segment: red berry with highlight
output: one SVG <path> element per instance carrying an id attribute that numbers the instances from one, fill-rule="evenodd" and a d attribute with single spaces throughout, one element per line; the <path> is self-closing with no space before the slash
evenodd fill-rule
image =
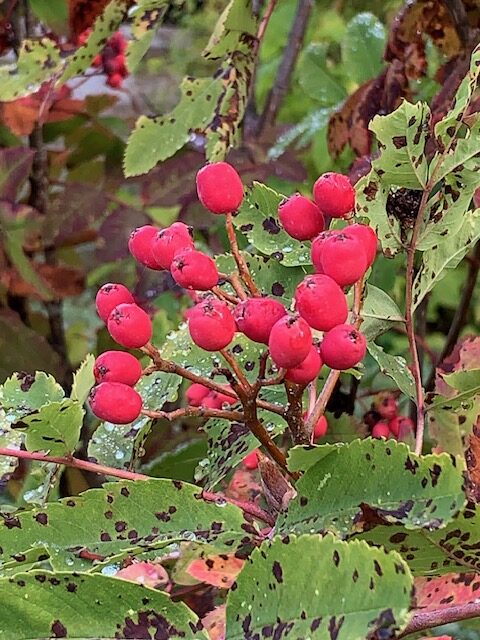
<path id="1" fill-rule="evenodd" d="M 204 291 L 208 290 L 217 285 L 219 277 L 217 268 L 213 259 L 207 255 L 199 251 L 193 250 L 186 250 L 176 254 L 172 262 L 171 269 L 171 273 L 177 284 L 184 288 Z"/>
<path id="2" fill-rule="evenodd" d="M 131 386 L 135 386 L 142 374 L 142 368 L 138 359 L 129 353 L 120 351 L 107 351 L 98 356 L 95 362 L 94 369 L 94 375 L 97 383 L 106 382 L 117 382 Z"/>
<path id="3" fill-rule="evenodd" d="M 328 429 L 328 423 L 326 418 L 324 415 L 319 418 L 314 428 L 313 435 L 313 440 L 315 441 L 321 438 L 325 437 Z"/>
<path id="4" fill-rule="evenodd" d="M 127 303 L 134 303 L 134 298 L 130 291 L 123 284 L 107 283 L 100 288 L 96 296 L 96 307 L 98 314 L 103 321 L 107 322 L 109 316 L 113 309 L 120 304 Z"/>
<path id="5" fill-rule="evenodd" d="M 310 240 L 324 230 L 324 220 L 323 215 L 317 205 L 308 198 L 297 193 L 284 201 L 279 205 L 278 212 L 278 216 L 281 223 L 286 232 L 292 237 L 299 240 Z"/>
<path id="6" fill-rule="evenodd" d="M 206 396 L 210 393 L 210 389 L 202 384 L 196 383 L 192 383 L 189 387 L 186 392 L 186 398 L 189 405 L 197 407 L 201 406 L 202 402 Z"/>
<path id="7" fill-rule="evenodd" d="M 248 454 L 247 455 L 243 460 L 243 464 L 245 468 L 249 470 L 253 470 L 257 469 L 258 466 L 258 462 L 257 449 L 256 449 Z"/>
<path id="8" fill-rule="evenodd" d="M 374 230 L 370 226 L 362 224 L 352 224 L 346 230 L 350 236 L 351 234 L 358 239 L 362 245 L 367 259 L 367 267 L 370 267 L 373 263 L 376 257 L 377 247 L 377 236 Z"/>
<path id="9" fill-rule="evenodd" d="M 107 84 L 112 88 L 116 89 L 120 88 L 123 82 L 123 76 L 119 73 L 113 73 L 107 77 Z"/>
<path id="10" fill-rule="evenodd" d="M 321 257 L 324 244 L 327 239 L 340 232 L 340 230 L 328 230 L 319 234 L 313 241 L 311 247 L 311 256 L 312 262 L 315 268 L 316 273 L 323 274 L 323 268 L 321 262 Z"/>
<path id="11" fill-rule="evenodd" d="M 324 174 L 318 178 L 314 185 L 313 191 L 315 201 L 323 214 L 335 218 L 346 217 L 349 213 L 353 211 L 355 204 L 355 192 L 347 176 L 338 173 L 330 172 Z"/>
<path id="12" fill-rule="evenodd" d="M 285 379 L 296 384 L 305 385 L 309 383 L 317 377 L 322 366 L 322 362 L 320 356 L 319 347 L 313 343 L 306 358 L 297 366 L 286 371 Z"/>
<path id="13" fill-rule="evenodd" d="M 321 356 L 324 363 L 331 368 L 337 370 L 345 370 L 355 366 L 363 359 L 366 353 L 366 340 L 362 333 L 352 325 L 346 324 L 342 324 L 335 327 L 325 334 L 324 338 L 321 344 Z"/>
<path id="14" fill-rule="evenodd" d="M 321 249 L 321 257 L 322 273 L 329 276 L 341 287 L 349 286 L 353 284 L 363 277 L 367 268 L 367 260 L 365 252 L 362 245 L 359 240 L 352 235 L 348 231 L 333 235 L 325 240 Z"/>
<path id="15" fill-rule="evenodd" d="M 234 315 L 238 330 L 255 342 L 268 344 L 271 330 L 274 324 L 287 313 L 285 308 L 279 301 L 266 297 L 264 298 L 250 298 L 238 304 L 235 308 Z"/>
<path id="16" fill-rule="evenodd" d="M 209 297 L 194 306 L 189 315 L 188 321 L 189 331 L 193 342 L 198 346 L 207 351 L 215 351 L 220 350 L 228 346 L 233 339 L 236 329 L 234 318 L 229 308 L 225 302 L 216 299 L 212 297 Z"/>
<path id="17" fill-rule="evenodd" d="M 103 382 L 91 390 L 89 400 L 90 407 L 95 416 L 103 420 L 117 424 L 127 424 L 132 422 L 138 418 L 141 412 L 142 406 L 142 398 L 135 389 L 128 385 L 116 382 Z"/>
<path id="18" fill-rule="evenodd" d="M 403 439 L 410 433 L 414 431 L 415 426 L 413 422 L 410 418 L 403 416 L 398 416 L 389 421 L 388 425 L 390 430 L 396 438 Z"/>
<path id="19" fill-rule="evenodd" d="M 157 268 L 170 269 L 174 257 L 179 253 L 186 250 L 194 248 L 194 245 L 190 227 L 181 222 L 176 222 L 166 228 L 159 231 L 153 241 L 152 250 L 154 258 L 158 266 Z"/>
<path id="20" fill-rule="evenodd" d="M 224 214 L 236 212 L 242 203 L 244 195 L 244 188 L 240 177 L 234 167 L 224 161 L 205 165 L 197 174 L 196 181 L 198 197 L 205 208 L 215 214 Z"/>
<path id="21" fill-rule="evenodd" d="M 328 276 L 321 274 L 314 274 L 306 277 L 298 286 L 295 293 L 295 298 L 296 308 L 298 312 L 306 321 L 311 327 L 320 331 L 328 331 L 337 325 L 345 322 L 348 315 L 348 310 L 346 298 L 344 293 L 337 283 Z"/>
<path id="22" fill-rule="evenodd" d="M 392 434 L 390 430 L 389 425 L 385 422 L 378 422 L 373 426 L 372 431 L 372 437 L 379 439 L 387 439 L 392 438 Z"/>
<path id="23" fill-rule="evenodd" d="M 128 243 L 128 247 L 131 254 L 138 262 L 152 269 L 157 270 L 162 269 L 158 265 L 153 255 L 152 249 L 154 240 L 159 230 L 155 227 L 151 225 L 146 225 L 136 228 L 131 234 Z"/>
<path id="24" fill-rule="evenodd" d="M 309 353 L 312 343 L 312 338 L 311 329 L 304 319 L 296 315 L 286 315 L 278 320 L 272 328 L 269 340 L 269 348 L 272 359 L 278 367 L 289 369 L 293 368 L 301 364 L 305 359 Z"/>
<path id="25" fill-rule="evenodd" d="M 135 304 L 119 304 L 111 313 L 108 319 L 107 326 L 109 332 L 112 338 L 119 344 L 127 348 L 140 348 L 150 341 L 152 334 L 152 323 L 150 318 L 145 311 Z"/>

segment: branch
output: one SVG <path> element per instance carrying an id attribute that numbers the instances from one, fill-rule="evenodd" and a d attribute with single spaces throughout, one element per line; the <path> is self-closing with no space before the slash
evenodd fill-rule
<path id="1" fill-rule="evenodd" d="M 284 98 L 288 90 L 297 59 L 302 46 L 307 26 L 313 6 L 313 0 L 299 0 L 295 17 L 283 55 L 283 57 L 278 69 L 275 81 L 269 93 L 261 116 L 259 120 L 256 133 L 260 135 L 265 126 L 274 124 Z"/>
<path id="2" fill-rule="evenodd" d="M 420 613 L 415 613 L 413 617 L 407 626 L 404 632 L 397 636 L 399 639 L 409 635 L 415 633 L 439 626 L 459 621 L 473 618 L 480 617 L 480 602 L 474 602 L 446 608 L 435 611 Z"/>
<path id="3" fill-rule="evenodd" d="M 264 522 L 272 527 L 275 525 L 275 520 L 273 516 L 254 503 L 241 501 L 232 498 L 228 498 L 220 494 L 213 493 L 203 490 L 201 495 L 204 500 L 211 502 L 225 501 L 238 507 L 244 512 Z"/>
<path id="4" fill-rule="evenodd" d="M 261 19 L 257 33 L 257 50 L 258 52 L 259 45 L 263 38 L 269 21 L 274 10 L 277 2 L 277 0 L 269 0 L 268 5 Z"/>
<path id="5" fill-rule="evenodd" d="M 285 417 L 291 433 L 293 441 L 295 445 L 309 445 L 311 438 L 303 418 L 303 409 L 302 400 L 305 387 L 285 380 L 285 387 L 287 398 L 287 409 Z"/>
<path id="6" fill-rule="evenodd" d="M 231 247 L 232 253 L 236 262 L 239 273 L 242 279 L 252 295 L 255 296 L 259 296 L 260 292 L 255 284 L 251 275 L 247 264 L 240 252 L 233 223 L 233 218 L 231 213 L 226 214 L 226 227 L 228 239 Z"/>
<path id="7" fill-rule="evenodd" d="M 223 357 L 234 373 L 238 381 L 244 389 L 246 391 L 252 388 L 250 384 L 233 355 L 226 349 L 221 349 L 220 353 Z"/>
<path id="8" fill-rule="evenodd" d="M 248 297 L 244 290 L 242 283 L 239 277 L 235 274 L 230 275 L 219 273 L 219 279 L 224 280 L 230 284 L 241 301 L 246 300 Z"/>
<path id="9" fill-rule="evenodd" d="M 217 286 L 212 288 L 212 291 L 219 299 L 230 303 L 236 305 L 240 302 L 239 301 L 235 296 L 231 295 L 228 293 L 223 291 L 220 287 Z"/>
<path id="10" fill-rule="evenodd" d="M 240 422 L 244 422 L 244 416 L 242 412 L 219 409 L 214 409 L 203 407 L 197 407 L 190 406 L 178 409 L 170 412 L 150 410 L 142 410 L 142 415 L 155 419 L 165 419 L 169 421 L 173 421 L 180 418 L 187 417 L 214 418 L 220 418 Z"/>

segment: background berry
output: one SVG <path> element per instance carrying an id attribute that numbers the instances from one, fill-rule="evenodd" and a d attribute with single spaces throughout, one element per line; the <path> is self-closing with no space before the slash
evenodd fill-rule
<path id="1" fill-rule="evenodd" d="M 372 429 L 372 437 L 379 439 L 381 438 L 386 439 L 392 438 L 392 434 L 389 428 L 389 425 L 385 422 L 382 421 L 375 424 Z"/>
<path id="2" fill-rule="evenodd" d="M 258 468 L 258 458 L 257 453 L 257 449 L 247 454 L 243 460 L 243 464 L 247 470 L 254 470 Z"/>
<path id="3" fill-rule="evenodd" d="M 186 392 L 186 398 L 189 405 L 197 407 L 197 406 L 201 406 L 202 400 L 207 396 L 210 391 L 208 387 L 198 383 L 194 383 L 189 386 Z"/>

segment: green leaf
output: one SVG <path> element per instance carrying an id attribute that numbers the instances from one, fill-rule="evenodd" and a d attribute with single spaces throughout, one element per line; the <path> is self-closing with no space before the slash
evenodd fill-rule
<path id="1" fill-rule="evenodd" d="M 227 624 L 226 637 L 230 640 L 243 640 L 248 637 L 282 637 L 285 628 L 293 638 L 352 640 L 364 640 L 379 631 L 386 637 L 392 637 L 404 628 L 409 618 L 410 599 L 413 581 L 407 566 L 397 553 L 389 554 L 360 542 L 342 542 L 329 535 L 323 538 L 313 535 L 293 536 L 282 539 L 278 537 L 255 550 L 247 561 L 227 599 Z"/>
<path id="2" fill-rule="evenodd" d="M 461 417 L 458 413 L 454 413 L 450 408 L 446 409 L 442 407 L 437 408 L 427 413 L 428 425 L 428 431 L 429 435 L 437 444 L 436 450 L 444 451 L 461 458 L 464 456 L 464 447 L 462 437 L 462 432 L 466 427 L 471 429 L 473 425 L 465 425 L 462 420 L 462 429 L 461 426 Z"/>
<path id="3" fill-rule="evenodd" d="M 78 442 L 83 421 L 84 410 L 78 402 L 68 399 L 58 402 L 52 402 L 42 407 L 35 414 L 24 417 L 23 420 L 28 426 L 25 443 L 27 450 L 32 451 L 44 451 L 53 456 L 59 456 L 70 455 L 74 450 Z"/>
<path id="4" fill-rule="evenodd" d="M 10 377 L 0 388 L 0 401 L 3 408 L 8 413 L 8 419 L 14 422 L 38 410 L 52 402 L 60 402 L 64 397 L 64 391 L 51 375 L 41 372 L 37 372 L 34 376 L 22 373 L 17 373 Z"/>
<path id="5" fill-rule="evenodd" d="M 83 405 L 87 399 L 90 391 L 95 383 L 95 379 L 93 371 L 95 360 L 95 356 L 92 354 L 88 354 L 83 361 L 80 366 L 74 374 L 71 395 L 72 400 L 76 401 L 81 405 Z"/>
<path id="6" fill-rule="evenodd" d="M 154 38 L 157 28 L 162 21 L 169 4 L 168 0 L 138 0 L 132 13 L 133 21 L 131 29 L 132 39 L 129 41 L 126 54 L 126 62 L 128 68 L 131 74 L 136 70 L 140 62 L 148 50 Z"/>
<path id="7" fill-rule="evenodd" d="M 240 51 L 244 53 L 248 53 L 251 45 L 249 43 L 256 37 L 257 27 L 257 21 L 253 13 L 250 0 L 230 0 L 217 22 L 209 41 L 203 52 L 203 56 L 209 59 L 216 59 L 221 58 L 235 51 Z"/>
<path id="8" fill-rule="evenodd" d="M 246 196 L 238 214 L 234 219 L 235 225 L 248 239 L 255 248 L 263 253 L 274 257 L 285 266 L 307 266 L 311 264 L 310 247 L 306 244 L 292 238 L 282 229 L 278 220 L 278 206 L 285 197 L 263 184 L 254 181 L 251 189 L 247 190 Z"/>
<path id="9" fill-rule="evenodd" d="M 180 602 L 175 603 L 164 593 L 129 581 L 104 576 L 63 572 L 35 571 L 16 575 L 13 579 L 0 579 L 0 594 L 4 602 L 0 614 L 0 626 L 4 637 L 26 640 L 34 638 L 76 638 L 91 639 L 95 638 L 162 637 L 176 639 L 209 640 L 206 632 L 197 630 L 197 618 L 187 606 Z"/>
<path id="10" fill-rule="evenodd" d="M 143 408 L 151 410 L 161 410 L 164 404 L 168 402 L 173 402 L 177 400 L 178 396 L 178 390 L 183 380 L 179 375 L 162 372 L 155 372 L 147 376 L 143 376 L 136 386 L 137 392 L 142 396 L 143 402 Z"/>
<path id="11" fill-rule="evenodd" d="M 386 442 L 369 438 L 354 441 L 346 445 L 326 445 L 312 448 L 303 454 L 303 459 L 308 456 L 317 462 L 309 467 L 296 484 L 297 497 L 290 502 L 287 513 L 281 516 L 278 525 L 278 531 L 299 533 L 331 531 L 339 535 L 345 536 L 362 529 L 363 505 L 368 505 L 383 521 L 402 524 L 408 529 L 427 527 L 433 529 L 443 527 L 455 516 L 465 503 L 462 473 L 447 454 L 420 456 L 413 455 L 405 444 L 390 440 Z"/>
<path id="12" fill-rule="evenodd" d="M 178 481 L 152 479 L 147 481 L 121 481 L 106 484 L 100 489 L 90 489 L 80 496 L 64 499 L 33 510 L 14 512 L 0 524 L 0 559 L 6 568 L 16 566 L 20 568 L 24 560 L 21 553 L 33 548 L 38 548 L 38 555 L 46 554 L 53 569 L 78 570 L 93 568 L 92 561 L 78 556 L 83 548 L 107 561 L 111 556 L 120 559 L 139 546 L 142 551 L 176 540 L 214 542 L 222 548 L 233 548 L 245 536 L 243 512 L 231 504 L 205 502 L 201 498 L 201 489 Z"/>
<path id="13" fill-rule="evenodd" d="M 7 418 L 4 410 L 0 408 L 0 447 L 18 450 L 23 442 L 24 435 L 20 429 L 12 429 L 12 424 Z M 0 479 L 4 480 L 4 477 L 14 472 L 19 463 L 19 459 L 14 457 L 0 456 Z"/>
<path id="14" fill-rule="evenodd" d="M 458 136 L 450 140 L 450 150 L 445 156 L 439 152 L 435 154 L 431 162 L 431 166 L 435 168 L 439 162 L 441 167 L 435 172 L 435 178 L 437 182 L 450 173 L 458 170 L 465 165 L 472 171 L 478 172 L 480 165 L 480 161 L 479 157 L 480 151 L 480 122 L 478 118 L 471 128 L 464 124 L 466 130 L 463 137 Z"/>
<path id="15" fill-rule="evenodd" d="M 372 13 L 365 12 L 357 14 L 348 24 L 345 35 L 342 41 L 342 57 L 348 73 L 348 77 L 353 79 L 356 83 L 361 84 L 376 76 L 381 72 L 383 65 L 383 56 L 385 45 L 386 35 L 384 26 Z"/>
<path id="16" fill-rule="evenodd" d="M 131 470 L 132 464 L 131 464 L 137 435 L 151 420 L 142 416 L 133 423 L 125 425 L 118 425 L 108 422 L 102 422 L 97 428 L 91 438 L 88 445 L 88 459 L 102 465 L 120 469 L 124 469 Z"/>
<path id="17" fill-rule="evenodd" d="M 73 55 L 65 61 L 65 69 L 57 84 L 62 84 L 74 76 L 81 74 L 89 68 L 95 56 L 102 51 L 109 37 L 117 30 L 125 15 L 128 5 L 128 0 L 111 0 L 101 15 L 97 17 L 87 41 L 83 46 L 79 47 Z"/>
<path id="18" fill-rule="evenodd" d="M 450 234 L 443 239 L 439 239 L 434 246 L 423 254 L 422 264 L 415 278 L 413 290 L 413 307 L 416 308 L 437 283 L 445 277 L 446 271 L 457 267 L 468 251 L 480 237 L 480 208 L 473 211 L 463 211 L 462 215 L 463 221 L 459 230 L 454 234 Z"/>
<path id="19" fill-rule="evenodd" d="M 416 401 L 415 381 L 405 359 L 400 356 L 394 356 L 387 353 L 378 345 L 370 341 L 367 345 L 368 351 L 378 364 L 381 372 L 394 380 L 400 390 L 413 401 Z"/>
<path id="20" fill-rule="evenodd" d="M 38 40 L 23 40 L 16 64 L 8 64 L 0 67 L 1 99 L 6 102 L 12 101 L 37 91 L 43 83 L 55 76 L 61 68 L 63 63 L 60 57 L 60 51 L 53 40 L 45 37 Z"/>
<path id="21" fill-rule="evenodd" d="M 430 112 L 428 105 L 419 102 L 412 104 L 404 100 L 400 106 L 393 112 L 385 116 L 375 116 L 368 127 L 376 134 L 380 150 L 380 157 L 372 161 L 373 168 L 386 184 L 417 189 L 425 187 L 427 180 L 428 164 L 425 152 L 425 147 L 427 136 L 429 130 Z"/>
<path id="22" fill-rule="evenodd" d="M 386 320 L 390 322 L 405 322 L 405 319 L 397 305 L 391 297 L 383 290 L 369 283 L 366 287 L 366 295 L 362 311 L 362 317 L 367 318 L 372 318 Z"/>
<path id="23" fill-rule="evenodd" d="M 299 83 L 305 93 L 311 98 L 317 101 L 323 106 L 333 106 L 343 101 L 346 95 L 346 91 L 340 82 L 331 72 L 328 67 L 327 54 L 328 45 L 321 43 L 311 43 L 306 49 L 303 55 L 299 68 Z"/>
<path id="24" fill-rule="evenodd" d="M 67 35 L 68 29 L 68 4 L 66 0 L 49 0 L 46 2 L 43 0 L 28 0 L 30 6 L 32 10 L 39 19 L 42 22 L 58 35 Z"/>
<path id="25" fill-rule="evenodd" d="M 207 443 L 205 439 L 192 439 L 186 442 L 183 442 L 173 449 L 162 453 L 155 459 L 150 462 L 142 468 L 142 472 L 146 473 L 150 476 L 158 478 L 171 478 L 188 482 L 193 481 L 195 474 L 195 469 L 200 462 L 205 456 L 207 452 Z"/>

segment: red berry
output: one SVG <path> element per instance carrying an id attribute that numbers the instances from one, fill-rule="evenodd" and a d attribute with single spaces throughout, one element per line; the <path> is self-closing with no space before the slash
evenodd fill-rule
<path id="1" fill-rule="evenodd" d="M 142 398 L 135 389 L 128 385 L 116 382 L 103 382 L 91 390 L 89 400 L 90 407 L 95 416 L 103 420 L 117 424 L 127 424 L 134 421 L 139 417 L 142 407 Z"/>
<path id="2" fill-rule="evenodd" d="M 323 268 L 321 262 L 321 255 L 324 243 L 329 238 L 333 235 L 340 233 L 340 230 L 328 230 L 319 234 L 313 241 L 311 247 L 311 256 L 312 262 L 315 268 L 316 273 L 323 274 Z"/>
<path id="3" fill-rule="evenodd" d="M 219 403 L 219 408 L 222 408 L 225 404 L 232 405 L 237 403 L 238 402 L 238 398 L 236 397 L 230 396 L 226 394 L 218 392 L 216 392 L 217 394 L 217 399 Z M 225 388 L 231 391 L 232 390 L 230 386 L 231 385 L 226 385 Z"/>
<path id="4" fill-rule="evenodd" d="M 372 438 L 382 439 L 380 438 L 387 439 L 392 438 L 392 434 L 389 428 L 389 425 L 385 422 L 378 422 L 373 426 L 372 431 Z"/>
<path id="5" fill-rule="evenodd" d="M 198 171 L 196 178 L 197 192 L 202 205 L 211 212 L 217 214 L 233 213 L 237 211 L 242 202 L 244 194 L 244 188 L 240 177 L 234 167 L 225 162 L 219 162 L 208 164 Z"/>
<path id="6" fill-rule="evenodd" d="M 306 358 L 297 366 L 286 371 L 285 378 L 287 380 L 302 385 L 306 385 L 317 377 L 322 365 L 318 346 L 313 343 Z"/>
<path id="7" fill-rule="evenodd" d="M 174 257 L 180 252 L 189 249 L 193 249 L 194 245 L 191 232 L 191 228 L 181 222 L 177 222 L 158 232 L 153 242 L 152 249 L 153 255 L 159 267 L 165 269 L 170 269 Z"/>
<path id="8" fill-rule="evenodd" d="M 296 290 L 295 297 L 296 308 L 299 313 L 308 323 L 313 328 L 322 331 L 328 331 L 337 325 L 345 322 L 348 315 L 348 310 L 346 298 L 344 293 L 337 283 L 328 276 L 320 274 L 308 275 L 298 286 Z"/>
<path id="9" fill-rule="evenodd" d="M 216 409 L 221 409 L 222 405 L 218 398 L 218 394 L 214 391 L 210 391 L 201 401 L 201 406 L 205 408 Z"/>
<path id="10" fill-rule="evenodd" d="M 239 304 L 235 307 L 234 314 L 238 330 L 255 342 L 268 344 L 270 333 L 273 326 L 278 320 L 286 314 L 286 309 L 279 301 L 267 297 L 263 298 L 250 298 Z"/>
<path id="11" fill-rule="evenodd" d="M 304 319 L 296 315 L 285 315 L 276 322 L 272 328 L 269 340 L 269 348 L 272 359 L 278 367 L 283 368 L 290 369 L 299 365 L 308 356 L 312 343 L 312 338 L 311 329 Z"/>
<path id="12" fill-rule="evenodd" d="M 414 430 L 415 426 L 413 422 L 410 418 L 403 416 L 397 416 L 388 422 L 389 429 L 395 437 L 401 439 L 405 438 L 408 434 Z"/>
<path id="13" fill-rule="evenodd" d="M 321 249 L 321 258 L 322 272 L 332 278 L 341 288 L 353 284 L 363 277 L 367 268 L 367 259 L 363 246 L 359 240 L 346 231 L 341 233 L 333 235 L 325 240 Z"/>
<path id="14" fill-rule="evenodd" d="M 100 67 L 103 63 L 103 59 L 101 54 L 97 54 L 93 59 L 92 62 L 92 66 L 96 68 Z"/>
<path id="15" fill-rule="evenodd" d="M 314 185 L 313 191 L 315 201 L 323 214 L 335 218 L 345 217 L 349 213 L 353 211 L 355 204 L 355 192 L 348 178 L 341 174 L 330 172 L 324 174 L 318 178 Z"/>
<path id="16" fill-rule="evenodd" d="M 352 325 L 346 324 L 342 324 L 335 327 L 325 334 L 324 338 L 321 344 L 321 356 L 324 363 L 332 369 L 341 370 L 345 370 L 355 366 L 363 359 L 366 353 L 366 338 Z"/>
<path id="17" fill-rule="evenodd" d="M 139 348 L 144 346 L 152 338 L 152 323 L 150 318 L 145 311 L 135 304 L 119 304 L 111 313 L 108 319 L 107 326 L 109 332 L 112 338 L 119 344 L 127 348 Z"/>
<path id="18" fill-rule="evenodd" d="M 397 416 L 398 408 L 398 403 L 396 399 L 392 394 L 387 392 L 379 395 L 374 404 L 374 408 L 383 419 L 387 420 L 391 420 Z"/>
<path id="19" fill-rule="evenodd" d="M 319 419 L 314 427 L 313 436 L 314 441 L 318 440 L 326 435 L 328 428 L 328 423 L 326 418 L 323 414 Z"/>
<path id="20" fill-rule="evenodd" d="M 116 382 L 132 386 L 136 385 L 142 374 L 142 368 L 138 359 L 129 353 L 120 351 L 108 351 L 103 353 L 96 359 L 94 367 L 94 375 L 97 383 L 104 382 Z"/>
<path id="21" fill-rule="evenodd" d="M 299 240 L 310 240 L 324 230 L 324 220 L 323 215 L 315 203 L 308 198 L 297 193 L 285 200 L 279 205 L 278 212 L 279 219 L 286 232 L 292 237 Z"/>
<path id="22" fill-rule="evenodd" d="M 362 245 L 366 255 L 367 261 L 367 267 L 370 267 L 373 263 L 376 257 L 377 247 L 377 236 L 374 230 L 370 226 L 362 224 L 352 224 L 346 230 L 350 236 L 351 234 L 358 239 Z"/>
<path id="23" fill-rule="evenodd" d="M 112 88 L 116 89 L 120 88 L 123 82 L 123 76 L 119 73 L 113 73 L 107 77 L 107 84 Z"/>
<path id="24" fill-rule="evenodd" d="M 117 284 L 107 283 L 100 288 L 96 296 L 96 307 L 98 314 L 102 320 L 106 323 L 110 314 L 114 308 L 120 304 L 127 303 L 134 303 L 133 295 L 130 292 L 123 284 Z"/>
<path id="25" fill-rule="evenodd" d="M 203 400 L 210 392 L 209 388 L 201 384 L 197 383 L 192 383 L 189 387 L 186 392 L 186 398 L 189 405 L 197 407 L 201 405 Z"/>
<path id="26" fill-rule="evenodd" d="M 257 448 L 245 456 L 243 460 L 243 464 L 245 468 L 249 470 L 253 470 L 257 469 L 258 465 Z"/>
<path id="27" fill-rule="evenodd" d="M 154 240 L 159 230 L 155 227 L 151 225 L 146 225 L 136 228 L 131 234 L 128 243 L 128 247 L 131 254 L 138 262 L 152 269 L 157 270 L 162 269 L 158 265 L 153 255 L 152 249 Z"/>
<path id="28" fill-rule="evenodd" d="M 220 350 L 228 346 L 233 339 L 236 329 L 234 318 L 229 308 L 225 302 L 216 299 L 212 297 L 209 297 L 194 306 L 189 315 L 188 321 L 190 334 L 193 341 L 196 345 L 207 351 L 215 351 Z"/>
<path id="29" fill-rule="evenodd" d="M 171 273 L 177 284 L 184 288 L 204 291 L 208 290 L 217 285 L 219 277 L 217 268 L 213 259 L 207 255 L 199 251 L 189 249 L 176 254 L 171 265 Z"/>
<path id="30" fill-rule="evenodd" d="M 126 39 L 119 30 L 112 35 L 108 41 L 108 45 L 114 49 L 121 53 L 125 52 L 128 44 Z"/>

